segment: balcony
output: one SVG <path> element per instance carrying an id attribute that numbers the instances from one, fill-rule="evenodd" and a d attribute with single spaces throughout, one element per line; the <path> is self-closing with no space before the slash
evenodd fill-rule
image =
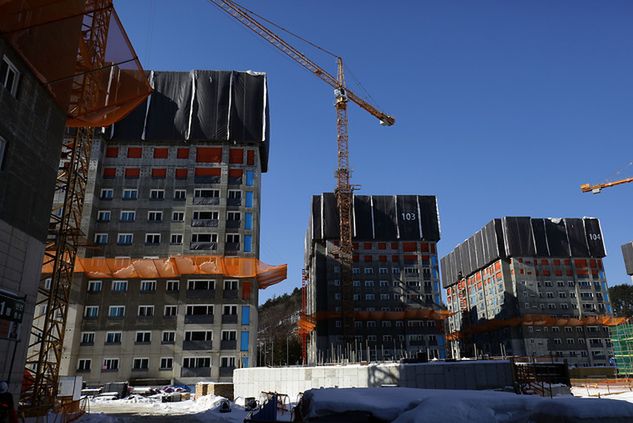
<path id="1" fill-rule="evenodd" d="M 219 219 L 192 219 L 191 226 L 194 227 L 218 227 L 219 223 Z"/>
<path id="2" fill-rule="evenodd" d="M 203 314 L 201 315 L 185 315 L 185 324 L 213 324 L 214 322 L 214 317 L 211 313 L 210 315 Z"/>
<path id="3" fill-rule="evenodd" d="M 237 314 L 223 314 L 222 317 L 222 323 L 225 324 L 236 324 L 238 320 L 238 318 Z"/>
<path id="4" fill-rule="evenodd" d="M 210 367 L 188 368 L 184 368 L 184 366 L 181 370 L 181 377 L 210 377 L 211 373 L 211 369 Z"/>
<path id="5" fill-rule="evenodd" d="M 424 340 L 410 340 L 409 343 L 410 346 L 425 346 L 426 344 Z"/>
<path id="6" fill-rule="evenodd" d="M 94 346 L 94 342 L 82 342 L 81 341 L 80 346 Z"/>
<path id="7" fill-rule="evenodd" d="M 206 341 L 187 340 L 183 341 L 183 350 L 211 350 L 212 348 L 212 342 L 211 340 L 207 341 Z"/>
<path id="8" fill-rule="evenodd" d="M 228 242 L 225 245 L 225 253 L 233 252 L 236 253 L 240 251 L 240 243 Z"/>
<path id="9" fill-rule="evenodd" d="M 215 298 L 215 290 L 211 290 L 199 289 L 197 290 L 187 290 L 186 293 L 186 298 L 199 299 L 201 299 L 206 298 L 211 299 Z"/>
<path id="10" fill-rule="evenodd" d="M 219 205 L 220 203 L 220 198 L 218 197 L 194 197 L 193 200 L 193 204 L 196 205 Z"/>
<path id="11" fill-rule="evenodd" d="M 242 204 L 242 199 L 240 198 L 227 198 L 227 206 L 241 206 Z"/>
<path id="12" fill-rule="evenodd" d="M 193 250 L 217 250 L 217 242 L 191 242 L 190 245 L 190 249 Z"/>
<path id="13" fill-rule="evenodd" d="M 239 291 L 236 289 L 228 289 L 230 290 L 225 289 L 223 292 L 223 298 L 226 299 L 237 299 Z"/>
<path id="14" fill-rule="evenodd" d="M 235 368 L 236 367 L 220 367 L 219 370 L 219 376 L 222 377 L 231 377 L 233 376 L 233 372 Z"/>
<path id="15" fill-rule="evenodd" d="M 241 220 L 227 220 L 226 223 L 226 228 L 232 229 L 236 229 L 241 227 Z"/>
<path id="16" fill-rule="evenodd" d="M 220 347 L 221 350 L 235 350 L 237 346 L 237 344 L 236 340 L 221 340 Z"/>

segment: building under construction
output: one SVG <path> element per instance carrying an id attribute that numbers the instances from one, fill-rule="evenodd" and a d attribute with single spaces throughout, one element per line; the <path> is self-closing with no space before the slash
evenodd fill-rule
<path id="1" fill-rule="evenodd" d="M 612 316 L 602 258 L 606 255 L 599 220 L 594 218 L 559 218 L 502 217 L 491 221 L 441 260 L 443 285 L 447 292 L 448 308 L 455 314 L 449 318 L 449 336 L 452 355 L 456 357 L 486 354 L 543 357 L 566 362 L 576 366 L 606 366 L 613 352 L 607 326 L 617 323 Z"/>
<path id="2" fill-rule="evenodd" d="M 439 219 L 435 197 L 414 195 L 372 196 L 354 195 L 353 200 L 352 220 L 354 248 L 352 274 L 353 298 L 354 331 L 352 340 L 343 340 L 342 321 L 343 316 L 341 269 L 338 256 L 339 222 L 335 196 L 332 192 L 313 196 L 305 249 L 305 314 L 316 326 L 306 336 L 308 362 L 312 363 L 342 359 L 358 360 L 398 358 L 420 354 L 441 358 L 445 356 L 441 293 L 436 245 L 440 238 Z"/>
<path id="3" fill-rule="evenodd" d="M 91 245 L 80 250 L 73 287 L 61 373 L 71 375 L 81 375 L 90 385 L 124 380 L 137 384 L 193 383 L 199 380 L 230 381 L 234 367 L 251 367 L 254 363 L 257 320 L 258 289 L 285 279 L 285 266 L 269 267 L 259 262 L 260 198 L 261 176 L 267 170 L 269 135 L 266 74 L 225 71 L 194 71 L 190 72 L 151 72 L 148 76 L 154 92 L 126 118 L 107 128 L 93 146 L 82 228 Z"/>
<path id="4" fill-rule="evenodd" d="M 621 248 L 624 260 L 626 273 L 633 279 L 633 241 L 625 244 L 621 246 Z"/>

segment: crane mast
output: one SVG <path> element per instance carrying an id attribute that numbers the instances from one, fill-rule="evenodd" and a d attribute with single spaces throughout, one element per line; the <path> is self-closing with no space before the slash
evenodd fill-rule
<path id="1" fill-rule="evenodd" d="M 394 118 L 382 112 L 347 88 L 345 84 L 343 61 L 341 57 L 337 57 L 337 76 L 335 77 L 284 40 L 260 22 L 245 8 L 230 0 L 207 0 L 271 44 L 276 48 L 329 85 L 334 89 L 337 120 L 337 169 L 335 174 L 337 183 L 335 191 L 339 216 L 339 238 L 338 253 L 341 270 L 343 337 L 346 342 L 350 342 L 353 335 L 354 324 L 353 319 L 353 301 L 352 270 L 353 250 L 351 217 L 352 211 L 352 188 L 349 162 L 347 105 L 350 100 L 378 119 L 383 126 L 392 126 L 395 122 Z"/>

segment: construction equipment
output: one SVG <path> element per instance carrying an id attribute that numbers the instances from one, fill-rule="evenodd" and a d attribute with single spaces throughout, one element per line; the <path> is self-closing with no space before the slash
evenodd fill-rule
<path id="1" fill-rule="evenodd" d="M 337 77 L 328 72 L 263 24 L 261 21 L 271 22 L 266 20 L 231 0 L 207 0 L 212 4 L 270 43 L 276 48 L 329 85 L 334 89 L 337 120 L 337 132 L 338 160 L 336 174 L 336 193 L 340 233 L 338 249 L 338 254 L 341 270 L 342 318 L 343 338 L 348 342 L 352 341 L 354 327 L 353 310 L 352 266 L 353 252 L 351 216 L 353 187 L 351 181 L 349 161 L 347 104 L 350 100 L 378 119 L 383 126 L 390 126 L 395 123 L 395 119 L 379 110 L 357 95 L 346 87 L 342 57 L 336 57 L 337 63 Z M 321 47 L 314 46 L 324 51 Z"/>
<path id="2" fill-rule="evenodd" d="M 611 187 L 624 184 L 633 182 L 633 177 L 629 177 L 631 178 L 627 178 L 611 182 L 599 184 L 592 185 L 588 184 L 582 184 L 580 187 L 582 192 L 591 192 L 594 194 L 599 194 L 602 189 Z"/>

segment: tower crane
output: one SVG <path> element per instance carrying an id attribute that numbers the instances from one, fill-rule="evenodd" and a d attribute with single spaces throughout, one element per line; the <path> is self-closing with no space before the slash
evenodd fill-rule
<path id="1" fill-rule="evenodd" d="M 606 183 L 592 185 L 588 184 L 582 184 L 580 187 L 582 192 L 591 192 L 594 194 L 599 194 L 603 188 L 607 188 L 615 186 L 633 182 L 633 177 L 629 177 L 631 178 L 627 178 L 619 180 Z"/>
<path id="2" fill-rule="evenodd" d="M 284 40 L 260 21 L 265 20 L 232 0 L 207 0 L 214 5 L 262 38 L 334 89 L 336 114 L 337 118 L 337 134 L 338 156 L 336 175 L 336 195 L 340 229 L 338 251 L 341 270 L 341 279 L 343 338 L 348 342 L 353 335 L 354 324 L 352 311 L 353 311 L 352 264 L 353 251 L 351 217 L 353 188 L 350 175 L 348 142 L 348 128 L 347 105 L 350 101 L 356 104 L 380 121 L 381 125 L 390 126 L 395 123 L 395 119 L 379 110 L 346 87 L 344 74 L 343 61 L 342 57 L 337 57 L 337 77 L 331 74 Z"/>

